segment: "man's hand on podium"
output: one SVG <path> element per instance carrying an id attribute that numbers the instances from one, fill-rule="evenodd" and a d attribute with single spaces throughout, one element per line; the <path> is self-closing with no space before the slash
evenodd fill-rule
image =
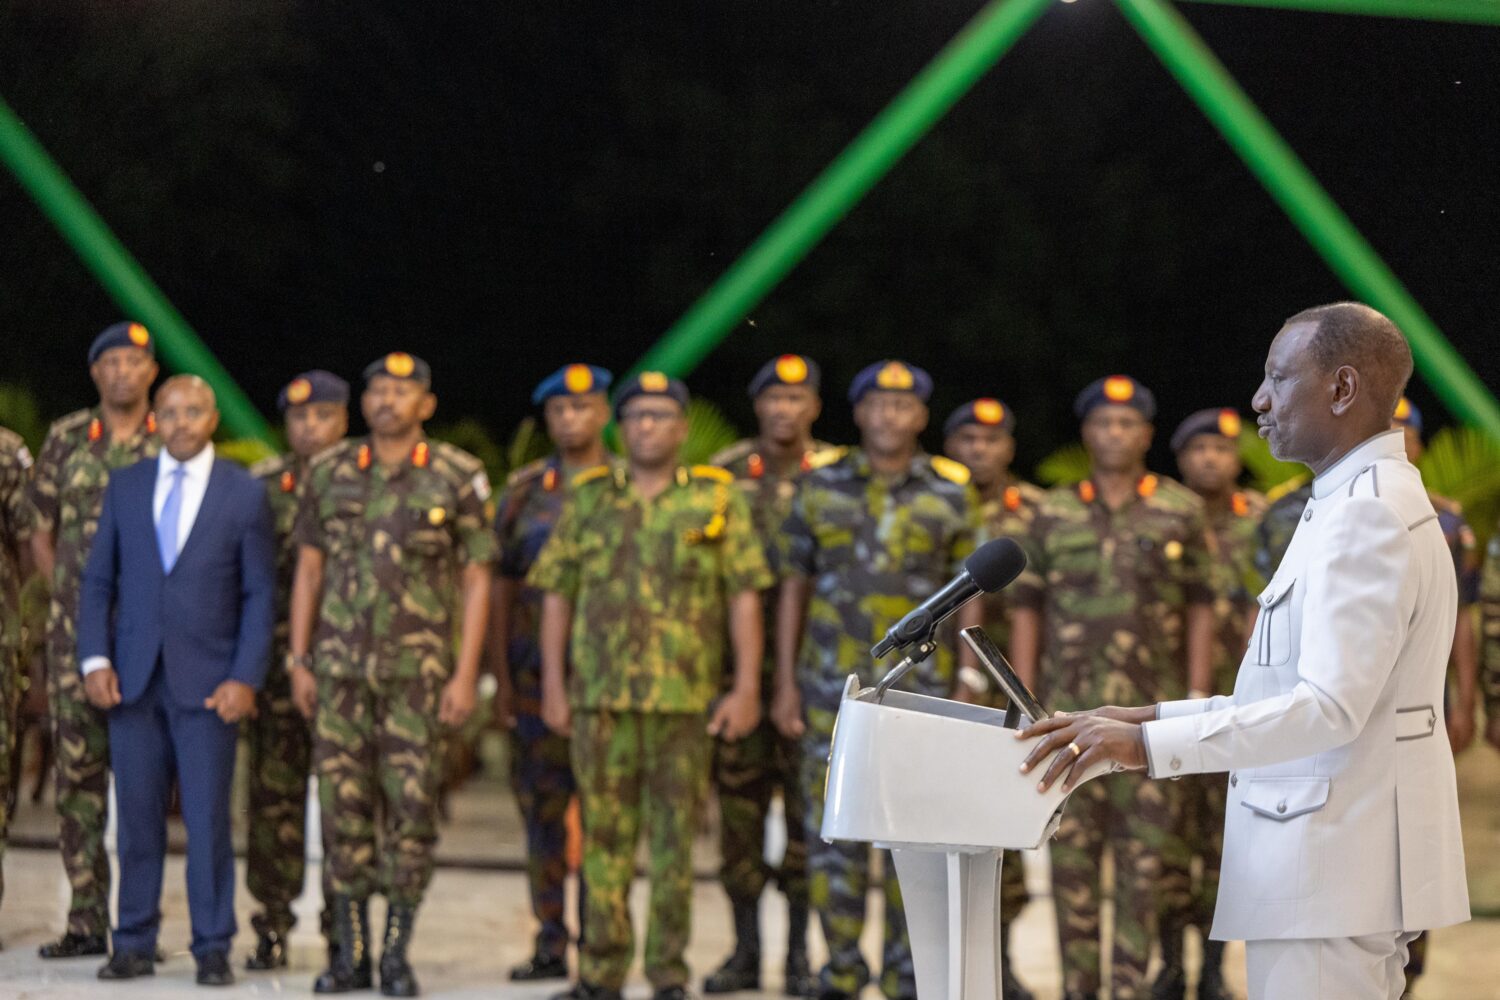
<path id="1" fill-rule="evenodd" d="M 1046 792 L 1060 777 L 1064 779 L 1063 790 L 1069 792 L 1094 763 L 1109 761 L 1126 770 L 1142 770 L 1148 766 L 1142 724 L 1156 718 L 1155 706 L 1132 708 L 1108 706 L 1077 713 L 1057 713 L 1051 718 L 1039 721 L 1016 733 L 1017 740 L 1042 737 L 1020 766 L 1022 773 L 1029 773 L 1050 755 L 1056 754 L 1038 784 L 1038 791 Z"/>

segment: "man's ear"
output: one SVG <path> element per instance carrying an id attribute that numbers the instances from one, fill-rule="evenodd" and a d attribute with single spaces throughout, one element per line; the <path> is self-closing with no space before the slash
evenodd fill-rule
<path id="1" fill-rule="evenodd" d="M 1346 365 L 1338 368 L 1333 374 L 1332 388 L 1333 392 L 1330 409 L 1335 416 L 1341 416 L 1349 412 L 1358 397 L 1360 387 L 1360 377 L 1358 371 L 1352 367 Z"/>

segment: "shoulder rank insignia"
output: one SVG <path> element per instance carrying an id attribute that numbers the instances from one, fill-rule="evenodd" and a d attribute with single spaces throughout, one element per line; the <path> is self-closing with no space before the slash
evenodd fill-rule
<path id="1" fill-rule="evenodd" d="M 91 420 L 88 426 L 87 435 L 88 442 L 97 442 L 102 437 L 103 431 L 103 426 L 100 418 L 96 417 Z"/>
<path id="2" fill-rule="evenodd" d="M 545 492 L 552 492 L 556 490 L 559 483 L 559 473 L 556 467 L 548 467 L 542 477 L 542 487 Z"/>
<path id="3" fill-rule="evenodd" d="M 607 464 L 601 464 L 581 471 L 574 475 L 571 481 L 571 486 L 575 488 L 608 476 L 612 468 Z"/>
<path id="4" fill-rule="evenodd" d="M 1142 498 L 1150 498 L 1156 493 L 1159 485 L 1159 478 L 1155 475 L 1149 473 L 1142 477 L 1137 486 L 1137 493 Z"/>
<path id="5" fill-rule="evenodd" d="M 820 450 L 805 456 L 804 461 L 805 471 L 811 471 L 823 468 L 838 462 L 847 454 L 847 447 L 837 446 Z"/>
<path id="6" fill-rule="evenodd" d="M 728 484 L 733 482 L 733 475 L 727 470 L 717 466 L 709 465 L 693 465 L 690 470 L 692 477 L 700 479 L 709 479 L 719 483 Z"/>
<path id="7" fill-rule="evenodd" d="M 759 479 L 763 477 L 765 472 L 765 464 L 763 458 L 757 453 L 752 453 L 747 458 L 747 472 L 750 478 L 755 479 Z"/>
<path id="8" fill-rule="evenodd" d="M 426 468 L 430 462 L 430 445 L 425 441 L 419 441 L 414 447 L 412 452 L 411 459 L 412 465 L 417 468 Z"/>
<path id="9" fill-rule="evenodd" d="M 147 414 L 145 425 L 146 433 L 153 435 L 157 433 L 157 420 L 153 410 Z"/>
<path id="10" fill-rule="evenodd" d="M 966 485 L 970 480 L 970 472 L 967 467 L 960 463 L 944 456 L 935 455 L 930 457 L 931 464 L 934 471 L 943 478 L 960 485 Z"/>
<path id="11" fill-rule="evenodd" d="M 361 444 L 358 449 L 357 454 L 357 466 L 360 471 L 366 471 L 370 468 L 372 461 L 372 452 L 369 444 Z"/>
<path id="12" fill-rule="evenodd" d="M 1250 511 L 1249 501 L 1245 494 L 1241 492 L 1235 492 L 1231 498 L 1231 505 L 1233 513 L 1238 517 L 1245 517 L 1249 515 Z"/>
<path id="13" fill-rule="evenodd" d="M 1094 502 L 1097 495 L 1095 485 L 1089 480 L 1083 480 L 1078 484 L 1077 489 L 1078 495 L 1081 501 L 1086 504 L 1090 504 Z"/>
<path id="14" fill-rule="evenodd" d="M 1021 508 L 1023 500 L 1021 490 L 1015 486 L 1010 486 L 1005 489 L 1003 493 L 1003 505 L 1006 510 L 1013 513 Z"/>
<path id="15" fill-rule="evenodd" d="M 296 481 L 294 472 L 291 470 L 286 470 L 281 474 L 280 481 L 280 490 L 284 493 L 291 493 L 295 489 Z"/>

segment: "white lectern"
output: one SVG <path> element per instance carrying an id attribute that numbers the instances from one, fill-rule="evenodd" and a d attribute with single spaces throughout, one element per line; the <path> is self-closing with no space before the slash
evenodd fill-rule
<path id="1" fill-rule="evenodd" d="M 1039 847 L 1055 832 L 1066 796 L 1058 783 L 1044 794 L 1035 790 L 1041 769 L 1025 776 L 1017 769 L 1034 742 L 1015 739 L 1015 715 L 983 707 L 893 690 L 861 689 L 857 676 L 847 681 L 833 737 L 821 835 L 826 840 L 868 842 L 892 851 L 901 887 L 920 1000 L 996 1000 L 1000 995 L 1001 938 L 998 881 L 1002 851 Z M 1020 686 L 1001 657 L 997 665 L 979 644 L 984 633 L 969 628 L 964 635 L 1008 691 Z M 1035 699 L 1021 687 L 1012 702 L 1035 706 Z M 1107 764 L 1089 769 L 1086 779 L 1110 772 Z"/>

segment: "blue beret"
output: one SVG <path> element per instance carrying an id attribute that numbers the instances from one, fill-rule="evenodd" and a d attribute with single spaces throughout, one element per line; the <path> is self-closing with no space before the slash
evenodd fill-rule
<path id="1" fill-rule="evenodd" d="M 363 380 L 367 384 L 375 377 L 384 375 L 400 379 L 407 379 L 431 386 L 431 367 L 423 360 L 406 352 L 392 352 L 367 365 L 363 372 Z"/>
<path id="2" fill-rule="evenodd" d="M 944 423 L 943 432 L 946 437 L 965 425 L 997 426 L 1008 432 L 1013 432 L 1015 424 L 1013 412 L 999 401 L 993 398 L 980 398 L 966 403 L 954 410 Z"/>
<path id="3" fill-rule="evenodd" d="M 1096 408 L 1102 405 L 1124 405 L 1134 408 L 1149 421 L 1154 419 L 1156 412 L 1156 402 L 1151 391 L 1128 375 L 1113 375 L 1094 381 L 1080 393 L 1074 403 L 1074 414 L 1081 422 Z"/>
<path id="4" fill-rule="evenodd" d="M 806 356 L 794 354 L 783 354 L 765 363 L 754 376 L 749 384 L 748 395 L 753 399 L 759 396 L 762 391 L 773 385 L 805 385 L 816 393 L 820 386 L 821 371 L 816 362 Z"/>
<path id="5" fill-rule="evenodd" d="M 331 402 L 346 406 L 350 393 L 349 384 L 343 379 L 325 370 L 318 369 L 301 373 L 289 382 L 280 392 L 277 403 L 280 412 L 285 413 L 291 406 L 322 402 Z"/>
<path id="6" fill-rule="evenodd" d="M 689 400 L 689 392 L 683 382 L 658 371 L 646 371 L 630 378 L 620 387 L 614 403 L 617 416 L 629 400 L 643 395 L 669 398 L 675 401 L 685 410 Z"/>
<path id="7" fill-rule="evenodd" d="M 606 392 L 613 380 L 612 374 L 602 367 L 576 363 L 564 366 L 540 382 L 533 391 L 531 398 L 533 404 L 540 405 L 548 399 L 559 396 Z"/>
<path id="8" fill-rule="evenodd" d="M 856 405 L 871 390 L 912 392 L 924 403 L 928 401 L 934 388 L 932 378 L 924 369 L 896 360 L 884 360 L 867 366 L 856 375 L 849 390 L 849 402 Z"/>
<path id="9" fill-rule="evenodd" d="M 1393 415 L 1393 421 L 1402 426 L 1409 426 L 1416 430 L 1419 436 L 1423 433 L 1423 417 L 1417 406 L 1403 395 L 1398 402 Z"/>
<path id="10" fill-rule="evenodd" d="M 1195 412 L 1182 421 L 1171 437 L 1170 446 L 1174 453 L 1181 452 L 1194 437 L 1203 434 L 1218 435 L 1238 442 L 1243 424 L 1240 414 L 1233 408 L 1211 408 Z"/>
<path id="11" fill-rule="evenodd" d="M 154 357 L 154 339 L 143 325 L 135 322 L 121 322 L 112 325 L 99 334 L 92 342 L 88 352 L 88 364 L 93 365 L 105 351 L 118 347 L 136 347 Z"/>

